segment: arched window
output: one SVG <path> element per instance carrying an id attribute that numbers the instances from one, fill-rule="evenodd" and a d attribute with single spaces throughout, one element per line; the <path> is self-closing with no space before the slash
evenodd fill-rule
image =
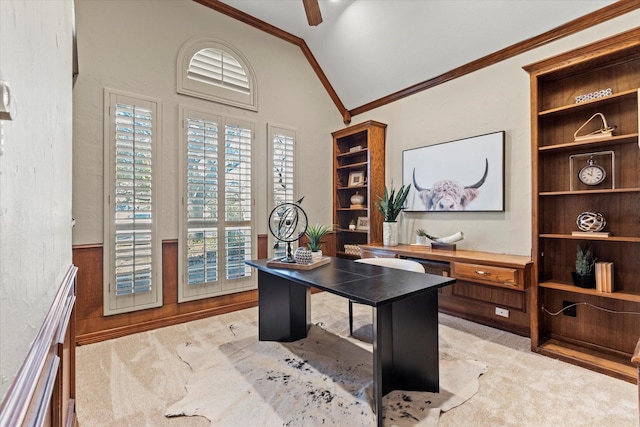
<path id="1" fill-rule="evenodd" d="M 257 93 L 254 73 L 248 62 L 239 51 L 222 41 L 207 37 L 199 37 L 190 40 L 184 44 L 178 55 L 177 66 L 177 92 L 183 94 L 213 101 L 257 112 Z"/>

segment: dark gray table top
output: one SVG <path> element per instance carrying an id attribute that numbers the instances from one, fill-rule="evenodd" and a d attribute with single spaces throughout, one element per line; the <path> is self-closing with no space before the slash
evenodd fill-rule
<path id="1" fill-rule="evenodd" d="M 310 270 L 302 270 L 266 267 L 268 259 L 246 261 L 246 263 L 262 271 L 308 286 L 313 287 L 374 307 L 384 305 L 417 293 L 432 291 L 455 282 L 453 278 L 423 273 L 419 273 L 391 268 L 359 263 L 346 259 L 332 257 L 330 263 Z"/>

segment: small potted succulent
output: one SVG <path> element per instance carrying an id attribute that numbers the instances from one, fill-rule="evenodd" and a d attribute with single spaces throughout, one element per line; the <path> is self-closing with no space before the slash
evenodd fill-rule
<path id="1" fill-rule="evenodd" d="M 305 234 L 308 237 L 309 241 L 307 244 L 312 253 L 312 262 L 318 261 L 322 259 L 321 242 L 322 238 L 331 231 L 331 227 L 321 224 L 315 224 L 307 227 Z"/>
<path id="2" fill-rule="evenodd" d="M 351 230 L 355 230 L 356 228 L 356 222 L 353 218 L 349 223 L 348 227 L 350 231 Z"/>
<path id="3" fill-rule="evenodd" d="M 597 259 L 593 254 L 593 250 L 591 246 L 587 247 L 584 249 L 579 245 L 577 245 L 576 260 L 576 271 L 572 272 L 573 284 L 582 288 L 596 288 L 595 277 L 595 263 Z"/>
<path id="4" fill-rule="evenodd" d="M 375 202 L 376 207 L 384 215 L 383 230 L 383 246 L 398 246 L 398 225 L 396 221 L 399 214 L 402 210 L 410 189 L 410 185 L 405 186 L 401 186 L 397 194 L 392 184 L 390 192 L 385 185 L 383 197 L 378 196 L 379 200 Z"/>
<path id="5" fill-rule="evenodd" d="M 416 232 L 416 244 L 419 245 L 425 245 L 427 240 L 427 235 L 425 230 L 423 229 L 417 229 Z"/>

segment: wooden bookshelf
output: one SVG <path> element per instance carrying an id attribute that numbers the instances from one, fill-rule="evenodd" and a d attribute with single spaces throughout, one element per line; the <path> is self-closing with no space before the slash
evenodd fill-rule
<path id="1" fill-rule="evenodd" d="M 531 350 L 633 382 L 638 379 L 631 358 L 640 334 L 640 280 L 640 162 L 638 133 L 639 129 L 640 67 L 640 28 L 638 28 L 555 57 L 524 67 L 530 74 L 531 89 L 532 171 L 532 234 L 534 267 L 531 300 Z M 577 287 L 572 284 L 571 272 L 575 270 L 575 256 L 577 244 L 592 247 L 596 259 L 614 264 L 614 289 L 611 293 Z M 612 161 L 605 166 L 606 179 L 598 185 L 588 186 L 578 181 L 576 169 L 572 161 L 605 151 Z M 603 113 L 609 126 L 615 126 L 612 137 L 598 140 L 574 140 L 574 132 L 596 113 Z M 606 220 L 605 230 L 611 236 L 573 235 L 578 230 L 576 219 L 581 212 L 600 212 Z M 575 96 L 597 92 L 611 88 L 611 94 L 579 103 Z M 578 303 L 576 317 L 564 315 L 562 309 L 568 303 Z"/>
<path id="2" fill-rule="evenodd" d="M 333 139 L 333 163 L 334 167 L 333 186 L 333 221 L 336 234 L 336 256 L 348 258 L 359 258 L 345 253 L 345 245 L 357 245 L 382 242 L 382 215 L 373 204 L 383 195 L 385 179 L 385 142 L 386 124 L 373 121 L 367 121 L 332 133 Z M 369 225 L 368 229 L 349 230 L 349 223 L 363 217 L 368 218 Z M 364 202 L 360 207 L 352 207 L 350 199 L 357 192 L 365 197 Z M 361 173 L 364 179 L 356 185 L 350 185 L 349 177 L 353 173 Z"/>

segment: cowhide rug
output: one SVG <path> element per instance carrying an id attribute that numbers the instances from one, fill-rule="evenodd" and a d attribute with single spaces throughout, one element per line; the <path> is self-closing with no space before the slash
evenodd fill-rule
<path id="1" fill-rule="evenodd" d="M 187 342 L 177 349 L 180 358 L 192 368 L 193 374 L 186 387 L 187 395 L 166 410 L 166 417 L 185 416 L 204 416 L 215 426 L 307 426 L 326 425 L 375 426 L 375 417 L 372 408 L 372 355 L 371 344 L 349 337 L 342 337 L 327 331 L 322 323 L 312 326 L 307 338 L 291 343 L 261 342 L 257 340 L 257 324 L 233 323 L 229 328 L 235 338 L 219 345 Z M 394 391 L 383 398 L 384 426 L 437 426 L 440 412 L 449 410 L 463 403 L 474 395 L 479 387 L 478 377 L 487 371 L 486 365 L 472 360 L 444 360 L 440 360 L 440 393 Z"/>

